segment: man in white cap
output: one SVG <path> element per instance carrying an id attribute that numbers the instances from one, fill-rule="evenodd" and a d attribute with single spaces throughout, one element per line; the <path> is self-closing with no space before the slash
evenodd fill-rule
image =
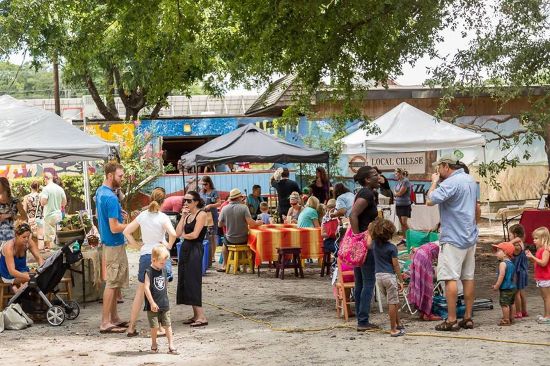
<path id="1" fill-rule="evenodd" d="M 253 221 L 247 205 L 243 203 L 243 196 L 240 190 L 236 188 L 230 191 L 229 198 L 229 204 L 224 207 L 219 216 L 219 226 L 226 229 L 224 240 L 224 244 L 222 248 L 223 263 L 221 268 L 216 271 L 224 273 L 229 254 L 227 245 L 246 245 L 248 240 L 248 227 L 254 228 L 260 226 L 263 224 L 262 220 Z"/>
<path id="2" fill-rule="evenodd" d="M 474 278 L 476 245 L 479 231 L 477 225 L 480 213 L 479 206 L 477 202 L 477 185 L 474 179 L 464 171 L 462 163 L 453 155 L 446 155 L 437 160 L 433 165 L 437 168 L 437 172 L 432 175 L 432 182 L 428 193 L 426 202 L 428 206 L 439 205 L 441 227 L 440 246 L 437 279 L 445 281 L 445 291 L 448 310 L 448 318 L 441 324 L 435 327 L 437 331 L 455 331 L 461 328 L 468 329 L 473 329 L 472 313 L 474 298 Z M 466 309 L 463 320 L 457 323 L 456 304 L 458 293 L 457 280 L 462 280 Z"/>

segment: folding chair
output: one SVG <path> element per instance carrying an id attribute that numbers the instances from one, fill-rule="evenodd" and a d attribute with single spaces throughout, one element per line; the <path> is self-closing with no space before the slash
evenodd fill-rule
<path id="1" fill-rule="evenodd" d="M 355 284 L 354 277 L 352 281 L 344 281 L 344 276 L 354 276 L 354 272 L 353 270 L 343 271 L 341 262 L 339 258 L 337 258 L 337 265 L 338 277 L 337 281 L 335 285 L 336 289 L 336 315 L 339 319 L 343 310 L 346 323 L 349 321 L 349 316 L 351 305 L 355 303 L 350 298 L 351 290 L 355 288 Z"/>

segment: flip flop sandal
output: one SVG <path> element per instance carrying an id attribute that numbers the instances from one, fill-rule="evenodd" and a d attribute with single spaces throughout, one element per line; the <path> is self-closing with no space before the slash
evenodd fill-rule
<path id="1" fill-rule="evenodd" d="M 458 324 L 461 328 L 468 329 L 472 329 L 474 328 L 474 324 L 472 319 L 470 318 L 466 319 L 462 319 Z"/>
<path id="2" fill-rule="evenodd" d="M 199 321 L 195 321 L 195 322 L 189 325 L 192 327 L 196 327 L 207 326 L 208 324 L 207 320 L 206 322 Z"/>
<path id="3" fill-rule="evenodd" d="M 189 325 L 193 323 L 195 323 L 195 319 L 194 318 L 190 318 L 187 320 L 183 321 L 184 326 L 185 325 Z"/>
<path id="4" fill-rule="evenodd" d="M 157 354 L 158 352 L 158 346 L 156 347 L 151 347 L 150 351 L 149 353 L 153 354 Z"/>
<path id="5" fill-rule="evenodd" d="M 501 319 L 498 324 L 498 326 L 510 326 L 512 325 L 509 320 L 505 319 Z"/>
<path id="6" fill-rule="evenodd" d="M 127 328 L 129 327 L 129 323 L 128 321 L 124 321 L 122 322 L 114 325 L 118 326 L 117 327 L 123 328 Z"/>
<path id="7" fill-rule="evenodd" d="M 400 330 L 405 330 L 405 329 L 404 325 L 399 325 L 395 327 L 397 328 L 395 329 Z"/>
<path id="8" fill-rule="evenodd" d="M 460 326 L 455 327 L 456 324 L 457 326 L 457 322 L 456 320 L 453 322 L 448 322 L 446 319 L 445 321 L 435 327 L 435 330 L 440 331 L 448 331 L 452 332 L 461 330 L 460 329 Z"/>
<path id="9" fill-rule="evenodd" d="M 169 350 L 168 353 L 174 355 L 179 355 L 180 353 L 177 348 L 170 348 L 169 346 Z"/>
<path id="10" fill-rule="evenodd" d="M 127 337 L 134 337 L 138 335 L 139 335 L 139 331 L 135 330 L 133 332 L 129 332 L 127 333 Z"/>
<path id="11" fill-rule="evenodd" d="M 126 328 L 122 328 L 117 326 L 112 326 L 108 328 L 101 330 L 100 328 L 100 333 L 103 334 L 118 334 L 126 332 Z"/>
<path id="12" fill-rule="evenodd" d="M 550 324 L 550 318 L 546 318 L 542 317 L 537 320 L 538 325 L 539 324 Z"/>
<path id="13" fill-rule="evenodd" d="M 389 335 L 392 337 L 398 337 L 405 336 L 405 332 L 402 330 L 401 330 L 397 333 Z"/>

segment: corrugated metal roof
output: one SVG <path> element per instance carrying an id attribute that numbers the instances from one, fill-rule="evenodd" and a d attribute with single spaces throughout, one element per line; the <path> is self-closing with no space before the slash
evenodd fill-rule
<path id="1" fill-rule="evenodd" d="M 295 79 L 297 75 L 287 75 L 273 82 L 263 94 L 259 96 L 249 109 L 246 111 L 246 115 L 250 115 L 255 114 L 263 110 L 271 107 L 277 104 L 277 103 L 283 96 L 288 89 L 292 86 Z"/>

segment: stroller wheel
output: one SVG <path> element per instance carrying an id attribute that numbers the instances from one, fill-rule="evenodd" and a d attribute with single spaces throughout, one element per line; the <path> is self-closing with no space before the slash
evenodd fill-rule
<path id="1" fill-rule="evenodd" d="M 54 326 L 58 326 L 62 324 L 64 322 L 65 318 L 65 313 L 63 307 L 56 305 L 51 306 L 46 313 L 46 318 L 49 324 L 53 325 Z"/>
<path id="2" fill-rule="evenodd" d="M 68 320 L 73 320 L 77 318 L 79 316 L 80 312 L 80 308 L 79 304 L 75 301 L 71 301 L 73 300 L 67 302 L 67 306 L 65 308 L 65 312 Z"/>

